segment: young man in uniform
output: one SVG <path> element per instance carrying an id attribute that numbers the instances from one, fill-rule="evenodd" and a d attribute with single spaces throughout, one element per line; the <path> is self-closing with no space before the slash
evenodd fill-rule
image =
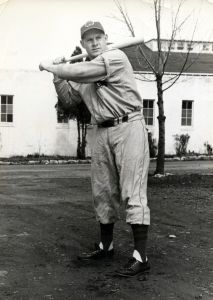
<path id="1" fill-rule="evenodd" d="M 100 225 L 100 243 L 93 252 L 80 254 L 79 259 L 86 260 L 99 260 L 112 257 L 114 253 L 113 244 L 113 230 L 114 224 L 119 218 L 119 208 L 122 201 L 125 205 L 126 215 L 126 221 L 132 228 L 134 243 L 133 256 L 126 265 L 116 272 L 120 276 L 130 277 L 148 270 L 150 266 L 146 254 L 146 246 L 150 216 L 150 211 L 147 205 L 147 182 L 149 162 L 149 151 L 147 133 L 142 112 L 142 100 L 137 89 L 132 68 L 125 54 L 119 49 L 109 50 L 107 44 L 107 36 L 102 25 L 98 22 L 89 21 L 81 27 L 81 45 L 87 51 L 90 61 L 71 64 L 63 64 L 65 58 L 60 58 L 53 61 L 48 61 L 40 63 L 40 70 L 45 70 L 54 74 L 54 83 L 58 96 L 65 106 L 72 107 L 84 101 L 92 116 L 91 122 L 96 129 L 95 134 L 95 142 L 93 142 L 91 172 L 93 199 L 97 220 Z"/>

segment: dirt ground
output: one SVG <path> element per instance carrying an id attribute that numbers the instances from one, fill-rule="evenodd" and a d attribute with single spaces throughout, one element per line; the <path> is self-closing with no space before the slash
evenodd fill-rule
<path id="1" fill-rule="evenodd" d="M 127 261 L 132 252 L 132 240 L 130 227 L 125 224 L 125 215 L 122 208 L 121 213 L 121 220 L 116 224 L 114 237 L 115 255 L 113 261 L 89 263 L 80 263 L 76 258 L 78 253 L 87 249 L 92 249 L 94 242 L 98 242 L 98 227 L 95 220 L 91 200 L 91 192 L 89 170 L 89 166 L 70 165 L 66 166 L 0 166 L 0 300 L 13 299 L 17 300 L 52 299 L 62 300 L 73 299 L 119 299 L 168 300 L 213 299 L 213 240 L 212 236 L 213 194 L 213 176 L 209 174 L 205 175 L 193 174 L 179 175 L 173 175 L 162 178 L 149 177 L 148 187 L 149 205 L 151 209 L 151 222 L 148 247 L 148 254 L 151 264 L 151 270 L 149 275 L 128 279 L 115 277 L 114 270 Z"/>

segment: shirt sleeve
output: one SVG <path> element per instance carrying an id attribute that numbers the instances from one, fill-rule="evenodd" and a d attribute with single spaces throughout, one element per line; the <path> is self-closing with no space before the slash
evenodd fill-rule
<path id="1" fill-rule="evenodd" d="M 119 79 L 121 73 L 125 66 L 126 62 L 126 58 L 125 54 L 121 51 L 117 49 L 114 49 L 104 52 L 102 55 L 98 56 L 96 60 L 105 65 L 106 71 L 107 74 L 98 80 L 103 80 L 103 81 L 108 79 L 110 81 L 115 81 Z"/>
<path id="2" fill-rule="evenodd" d="M 91 83 L 99 81 L 103 81 L 107 80 L 111 81 L 115 81 L 119 79 L 119 75 L 125 65 L 125 59 L 126 61 L 125 55 L 123 52 L 117 49 L 112 49 L 114 50 L 108 50 L 89 62 L 87 63 L 90 65 L 91 69 L 95 70 L 99 68 L 100 66 L 105 68 L 105 74 L 103 75 L 98 75 L 94 73 L 93 75 L 89 74 L 88 75 L 85 73 L 84 77 L 81 81 L 81 83 Z"/>
<path id="3" fill-rule="evenodd" d="M 72 82 L 69 82 L 65 80 L 58 78 L 54 78 L 53 83 L 54 83 L 56 92 L 58 96 L 62 102 L 65 108 L 70 108 L 77 105 L 82 102 L 82 100 L 79 94 L 75 88 L 72 85 Z M 76 85 L 74 82 L 73 84 Z"/>

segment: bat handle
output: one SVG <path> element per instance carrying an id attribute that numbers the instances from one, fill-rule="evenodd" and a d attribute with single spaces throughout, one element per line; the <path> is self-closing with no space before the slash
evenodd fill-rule
<path id="1" fill-rule="evenodd" d="M 79 55 L 72 56 L 68 58 L 65 58 L 64 62 L 70 62 L 82 59 L 88 57 L 88 54 L 87 53 L 83 53 L 81 54 L 77 54 Z"/>

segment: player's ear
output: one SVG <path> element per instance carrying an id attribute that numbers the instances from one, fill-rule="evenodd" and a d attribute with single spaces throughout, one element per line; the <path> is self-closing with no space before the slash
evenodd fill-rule
<path id="1" fill-rule="evenodd" d="M 81 45 L 84 49 L 85 48 L 84 44 L 84 40 L 80 40 Z"/>

